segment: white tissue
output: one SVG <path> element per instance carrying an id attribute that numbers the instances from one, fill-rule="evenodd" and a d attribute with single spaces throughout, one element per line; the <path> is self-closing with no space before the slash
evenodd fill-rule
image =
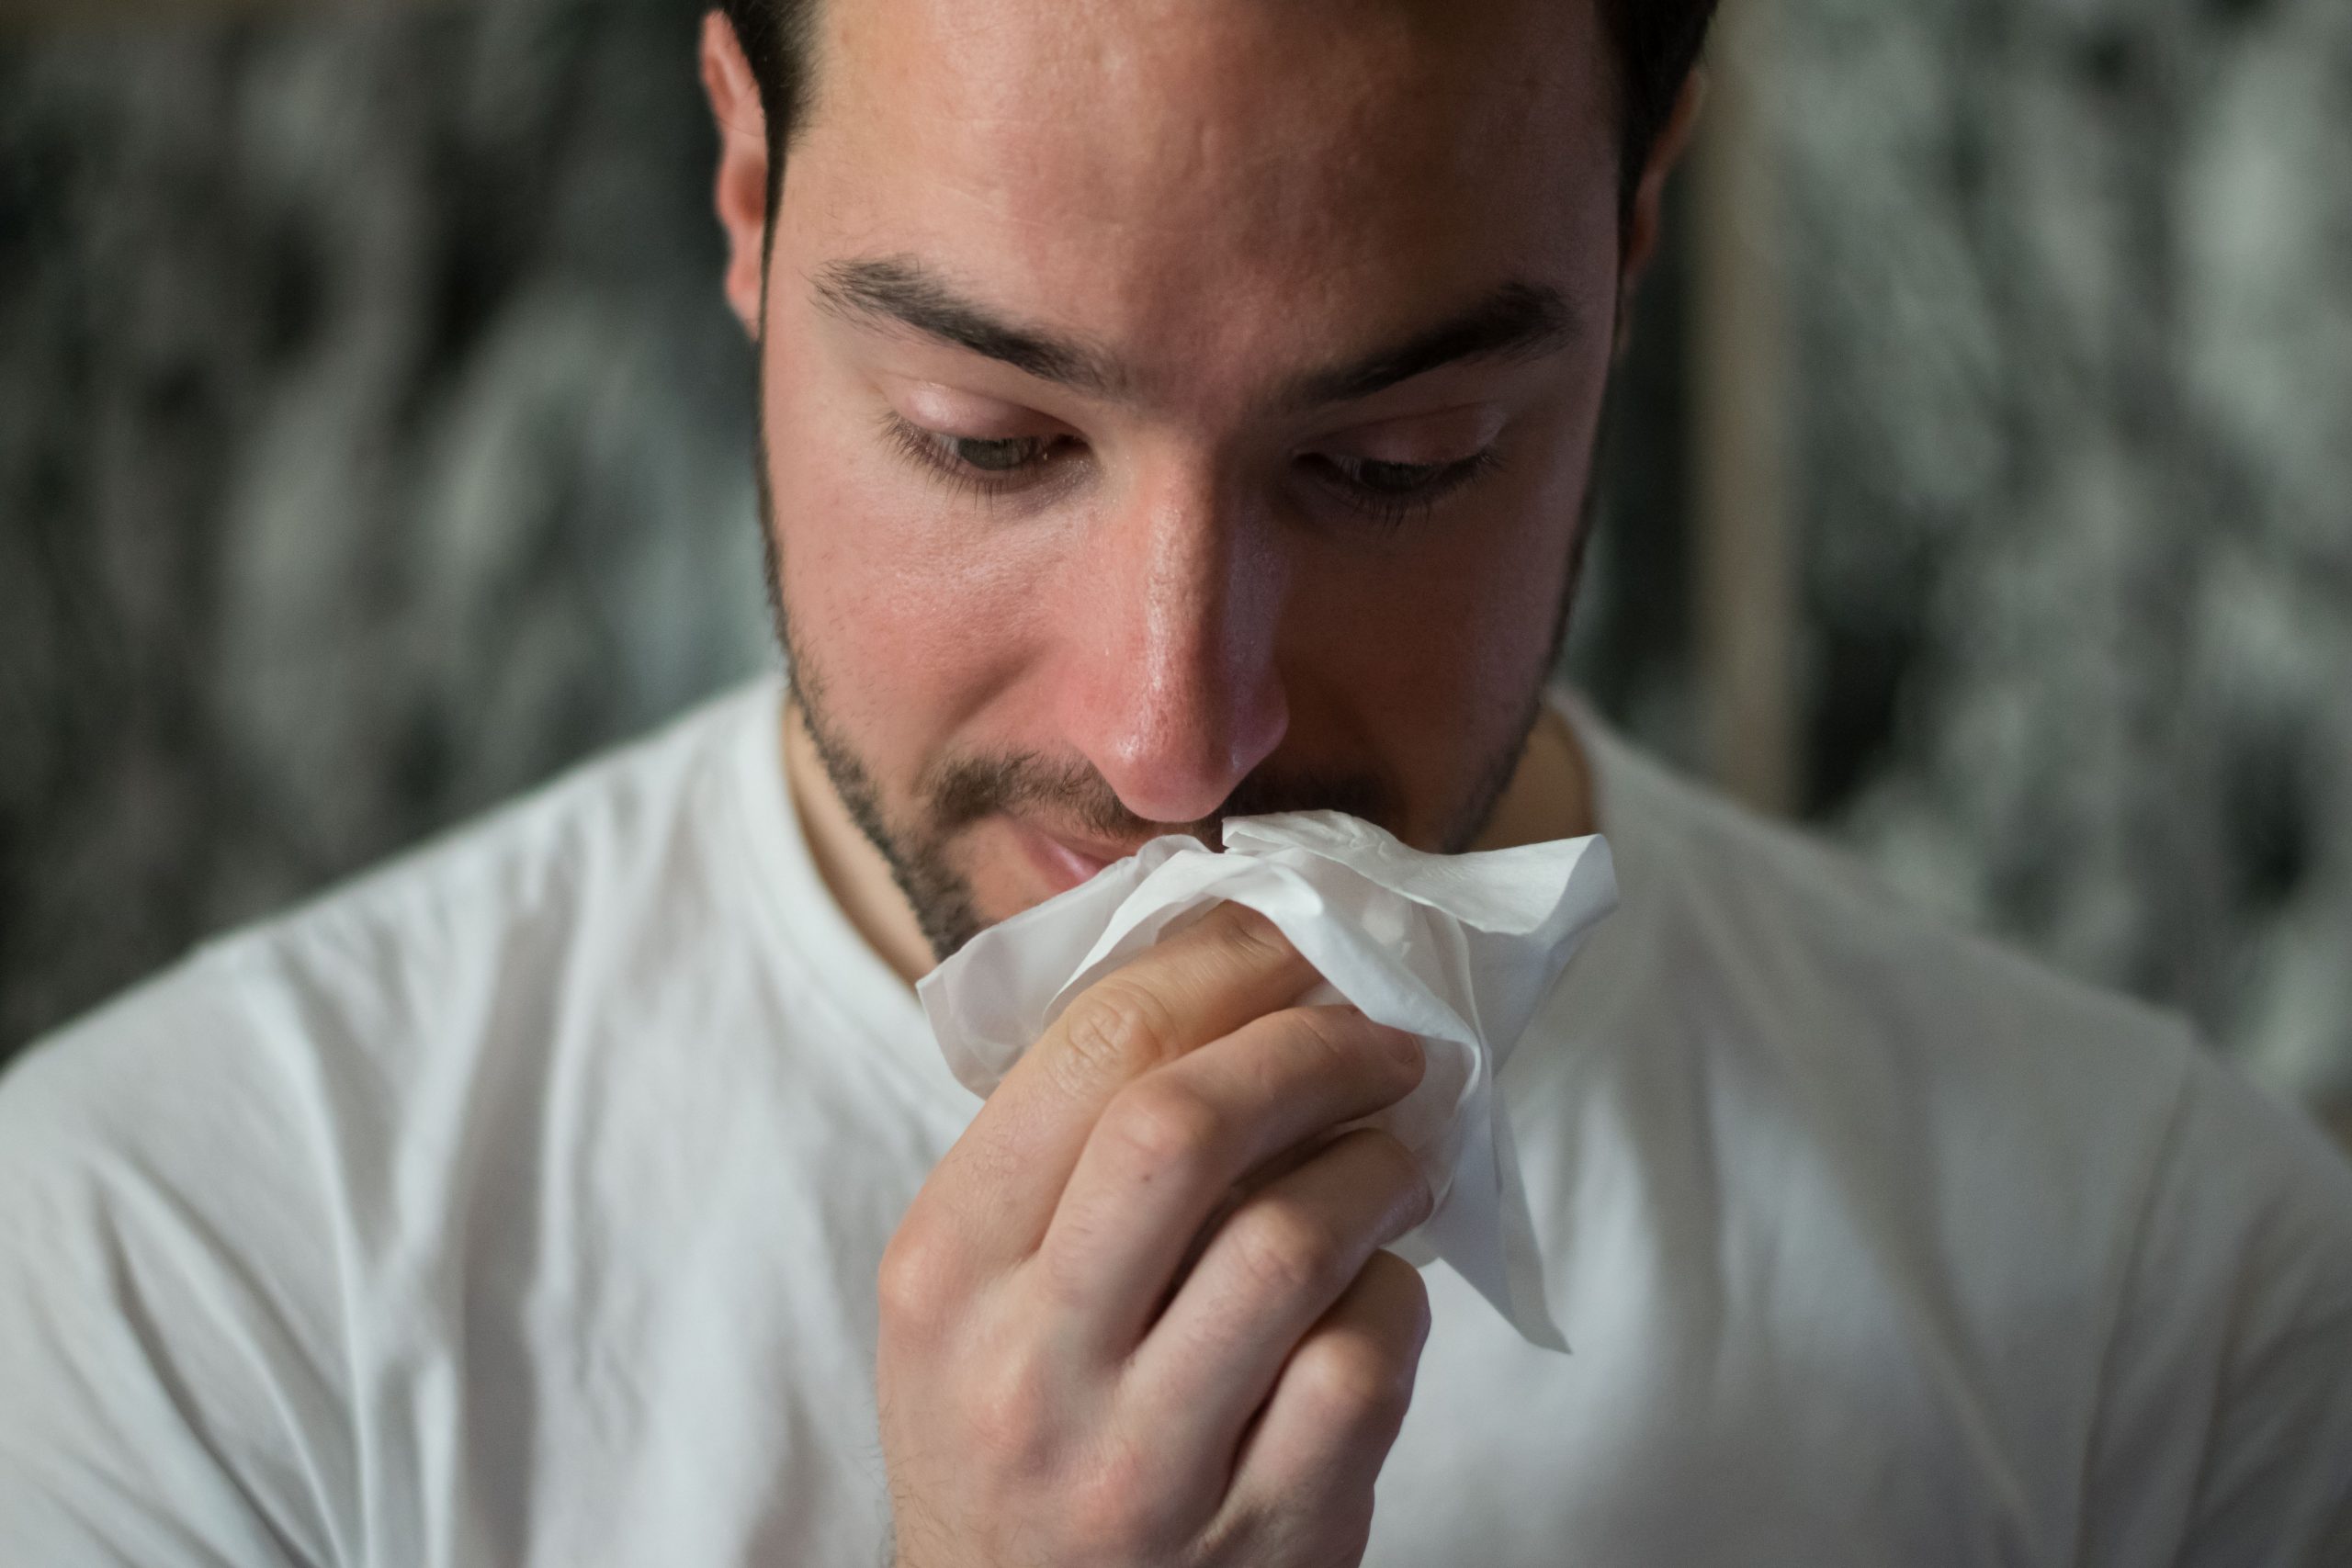
<path id="1" fill-rule="evenodd" d="M 1268 916 L 1326 980 L 1304 1002 L 1350 1001 L 1375 1021 L 1422 1039 L 1429 1065 L 1419 1088 L 1373 1122 L 1387 1127 L 1419 1160 L 1437 1199 L 1431 1217 L 1393 1247 L 1419 1267 L 1442 1258 L 1537 1346 L 1566 1348 L 1548 1310 L 1531 1216 L 1496 1079 L 1500 1067 L 1585 933 L 1615 908 L 1616 887 L 1608 845 L 1597 836 L 1457 856 L 1425 855 L 1365 821 L 1330 811 L 1235 818 L 1225 825 L 1225 854 L 1182 835 L 1160 838 L 1079 886 L 984 931 L 919 984 L 922 1002 L 955 1077 L 984 1097 L 1070 1002 L 1092 982 L 1219 901 L 1238 902 Z"/>

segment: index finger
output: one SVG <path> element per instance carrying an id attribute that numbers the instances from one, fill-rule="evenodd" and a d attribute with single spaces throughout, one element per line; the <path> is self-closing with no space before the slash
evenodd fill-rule
<path id="1" fill-rule="evenodd" d="M 1319 977 L 1268 918 L 1242 906 L 1226 902 L 1188 929 L 1153 947 L 1082 992 L 1004 1078 L 926 1185 L 952 1201 L 967 1243 L 1004 1262 L 1027 1256 L 1041 1240 L 1095 1122 L 1114 1095 L 1148 1071 L 1297 1000 Z"/>

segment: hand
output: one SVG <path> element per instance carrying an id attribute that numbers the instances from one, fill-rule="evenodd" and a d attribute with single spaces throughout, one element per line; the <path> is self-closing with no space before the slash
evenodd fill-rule
<path id="1" fill-rule="evenodd" d="M 1227 904 L 1088 989 L 1007 1077 L 915 1199 L 882 1260 L 877 1389 L 899 1568 L 1092 1568 L 1248 1563 L 1261 1568 L 1354 1565 L 1368 1540 L 1374 1479 L 1403 1419 L 1429 1319 L 1418 1272 L 1381 1247 L 1426 1218 L 1431 1198 L 1411 1158 L 1385 1132 L 1333 1130 L 1394 1104 L 1420 1080 L 1419 1043 L 1347 1008 L 1292 1006 L 1317 977 L 1264 917 Z"/>

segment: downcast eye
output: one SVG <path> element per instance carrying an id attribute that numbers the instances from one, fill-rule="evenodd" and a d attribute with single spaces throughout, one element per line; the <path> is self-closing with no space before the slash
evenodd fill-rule
<path id="1" fill-rule="evenodd" d="M 1323 456 L 1314 460 L 1332 477 L 1350 489 L 1372 498 L 1407 497 L 1446 486 L 1476 466 L 1477 458 L 1439 463 L 1405 463 L 1349 457 Z"/>
<path id="2" fill-rule="evenodd" d="M 1348 466 L 1349 477 L 1365 490 L 1384 494 L 1408 494 L 1426 487 L 1444 475 L 1453 464 L 1410 464 L 1359 459 Z"/>
<path id="3" fill-rule="evenodd" d="M 1035 437 L 1015 437 L 1000 439 L 955 438 L 949 443 L 952 453 L 957 460 L 977 470 L 998 473 L 1013 471 L 1046 456 L 1046 442 Z"/>
<path id="4" fill-rule="evenodd" d="M 1310 455 L 1305 461 L 1341 502 L 1387 525 L 1434 509 L 1499 466 L 1499 458 L 1492 446 L 1462 458 L 1434 463 L 1407 463 L 1326 454 Z"/>

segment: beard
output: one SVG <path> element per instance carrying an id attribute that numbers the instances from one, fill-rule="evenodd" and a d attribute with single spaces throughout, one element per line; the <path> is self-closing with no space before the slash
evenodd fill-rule
<path id="1" fill-rule="evenodd" d="M 928 767 L 915 783 L 910 811 L 894 817 L 875 775 L 833 716 L 821 663 L 797 642 L 784 594 L 781 554 L 771 485 L 764 409 L 761 408 L 757 482 L 763 570 L 775 630 L 785 659 L 788 695 L 798 709 L 826 777 L 852 819 L 883 859 L 937 961 L 944 962 L 993 922 L 978 909 L 969 877 L 956 863 L 955 840 L 969 827 L 991 816 L 1021 809 L 1098 839 L 1125 843 L 1166 834 L 1187 834 L 1219 851 L 1227 818 L 1295 811 L 1334 810 L 1360 818 L 1400 837 L 1406 802 L 1395 781 L 1377 772 L 1308 772 L 1261 766 L 1246 776 L 1210 817 L 1182 824 L 1151 821 L 1130 812 L 1098 771 L 1080 761 L 1056 761 L 1026 750 L 944 759 Z M 1514 774 L 1543 706 L 1544 687 L 1557 663 L 1594 519 L 1597 487 L 1588 481 L 1551 630 L 1548 652 L 1518 703 L 1513 721 L 1472 773 L 1464 792 L 1441 818 L 1438 853 L 1464 853 L 1484 831 Z M 1600 426 L 1609 423 L 1606 400 Z"/>

